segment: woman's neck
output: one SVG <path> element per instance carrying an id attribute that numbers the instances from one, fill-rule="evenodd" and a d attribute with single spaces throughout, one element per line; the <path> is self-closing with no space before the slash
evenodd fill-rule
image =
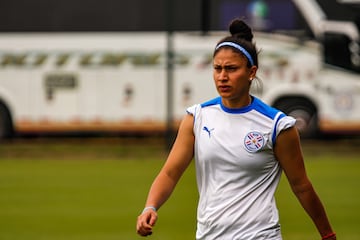
<path id="1" fill-rule="evenodd" d="M 226 107 L 231 109 L 242 108 L 248 106 L 252 103 L 252 96 L 250 95 L 248 95 L 241 98 L 235 99 L 230 99 L 222 98 L 222 104 Z"/>

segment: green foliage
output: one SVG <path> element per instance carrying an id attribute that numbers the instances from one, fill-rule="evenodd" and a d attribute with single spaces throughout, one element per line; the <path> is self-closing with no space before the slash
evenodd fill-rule
<path id="1" fill-rule="evenodd" d="M 135 228 L 136 218 L 143 207 L 150 184 L 164 162 L 166 154 L 162 146 L 157 143 L 117 142 L 95 142 L 66 143 L 57 141 L 52 143 L 31 143 L 27 142 L 19 144 L 8 143 L 0 145 L 0 240 L 49 240 L 101 240 L 124 239 L 144 239 L 136 235 Z M 358 181 L 360 170 L 359 154 L 352 153 L 347 155 L 342 152 L 328 154 L 326 148 L 312 149 L 305 149 L 306 166 L 311 179 L 326 208 L 334 228 L 341 239 L 352 240 L 359 239 L 360 235 L 358 214 L 360 210 Z M 159 219 L 153 236 L 148 238 L 159 240 L 194 239 L 196 223 L 196 212 L 197 196 L 194 165 L 192 164 L 183 177 L 169 200 L 159 211 Z M 285 176 L 283 176 L 277 194 L 277 199 L 283 232 L 284 240 L 320 239 L 317 231 L 289 189 Z"/>

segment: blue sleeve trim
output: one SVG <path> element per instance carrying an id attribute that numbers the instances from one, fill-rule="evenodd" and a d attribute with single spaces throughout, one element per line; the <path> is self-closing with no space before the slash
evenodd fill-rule
<path id="1" fill-rule="evenodd" d="M 277 127 L 279 120 L 286 116 L 284 113 L 281 113 L 278 118 L 277 118 L 274 126 L 274 130 L 272 136 L 272 141 L 274 147 L 276 142 L 276 137 Z"/>

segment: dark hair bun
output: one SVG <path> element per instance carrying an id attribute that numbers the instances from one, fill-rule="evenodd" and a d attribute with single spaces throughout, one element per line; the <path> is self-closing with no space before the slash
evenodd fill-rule
<path id="1" fill-rule="evenodd" d="M 237 38 L 244 39 L 250 42 L 251 42 L 253 38 L 253 34 L 251 29 L 243 20 L 239 19 L 236 19 L 232 21 L 229 27 L 229 31 L 231 34 L 233 36 Z"/>

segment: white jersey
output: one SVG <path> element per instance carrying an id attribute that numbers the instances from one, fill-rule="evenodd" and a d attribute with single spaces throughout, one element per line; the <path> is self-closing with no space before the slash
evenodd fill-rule
<path id="1" fill-rule="evenodd" d="M 202 104 L 197 104 L 187 109 L 187 113 L 194 115 L 195 157 L 198 191 L 200 196 L 197 213 L 197 226 L 196 239 L 203 239 L 270 240 L 281 240 L 281 236 L 278 212 L 275 202 L 274 195 L 281 176 L 281 168 L 273 153 L 273 149 L 277 136 L 282 130 L 294 126 L 295 119 L 267 105 L 255 97 L 249 106 L 237 109 L 229 109 L 222 105 L 221 98 L 219 97 Z"/>

